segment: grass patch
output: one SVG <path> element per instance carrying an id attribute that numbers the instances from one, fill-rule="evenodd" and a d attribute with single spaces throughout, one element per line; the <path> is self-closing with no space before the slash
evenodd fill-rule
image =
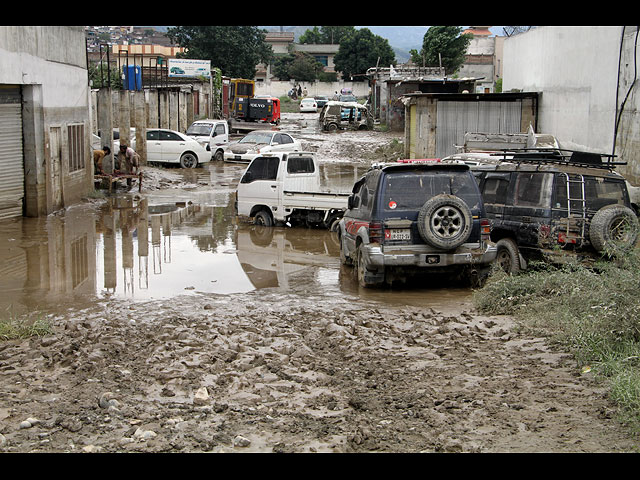
<path id="1" fill-rule="evenodd" d="M 518 275 L 510 276 L 500 271 L 494 272 L 483 289 L 476 291 L 473 298 L 476 309 L 486 314 L 503 314 L 512 316 L 517 320 L 520 327 L 532 333 L 546 336 L 572 354 L 584 369 L 608 384 L 612 400 L 620 407 L 621 419 L 640 434 L 640 296 L 637 291 L 640 284 L 640 258 L 636 250 L 609 261 L 599 261 L 590 268 L 575 264 L 555 268 L 545 264 L 533 264 L 532 269 Z"/>
<path id="2" fill-rule="evenodd" d="M 280 97 L 279 96 L 280 102 L 281 113 L 295 113 L 299 112 L 299 100 L 293 101 L 289 96 L 285 95 Z"/>
<path id="3" fill-rule="evenodd" d="M 388 162 L 392 162 L 404 157 L 404 143 L 396 139 L 394 139 L 385 145 L 378 147 L 373 151 L 365 154 L 366 158 L 371 161 Z"/>
<path id="4" fill-rule="evenodd" d="M 39 316 L 34 319 L 28 318 L 19 318 L 11 316 L 5 319 L 0 318 L 0 340 L 8 340 L 28 338 L 34 336 L 44 336 L 52 332 L 51 324 L 46 320 Z"/>

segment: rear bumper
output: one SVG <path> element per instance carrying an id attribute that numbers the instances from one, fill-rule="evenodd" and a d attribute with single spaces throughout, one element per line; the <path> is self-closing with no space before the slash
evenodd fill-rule
<path id="1" fill-rule="evenodd" d="M 401 266 L 408 266 L 428 269 L 433 268 L 457 266 L 485 266 L 495 261 L 497 250 L 494 243 L 469 243 L 463 245 L 452 252 L 440 252 L 432 249 L 427 246 L 418 246 L 414 245 L 405 247 L 395 246 L 386 248 L 376 244 L 367 244 L 363 250 L 364 260 L 368 267 L 375 268 Z"/>

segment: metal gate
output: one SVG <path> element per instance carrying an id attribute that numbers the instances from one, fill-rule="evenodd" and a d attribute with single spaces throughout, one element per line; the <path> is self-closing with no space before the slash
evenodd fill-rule
<path id="1" fill-rule="evenodd" d="M 0 85 L 0 219 L 4 219 L 23 215 L 24 183 L 24 171 L 21 102 L 21 92 L 19 86 Z"/>
<path id="2" fill-rule="evenodd" d="M 447 101 L 439 100 L 437 106 L 436 151 L 436 157 L 441 158 L 456 153 L 455 145 L 464 145 L 464 136 L 466 132 L 483 133 L 521 133 L 522 100 L 508 101 Z"/>

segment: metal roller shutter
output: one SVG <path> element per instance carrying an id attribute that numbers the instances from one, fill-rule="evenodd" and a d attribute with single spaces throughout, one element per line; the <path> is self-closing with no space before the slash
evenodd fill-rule
<path id="1" fill-rule="evenodd" d="M 461 101 L 439 101 L 437 109 L 436 156 L 441 158 L 456 153 L 455 145 L 464 145 L 464 134 L 468 132 L 481 133 L 520 133 L 522 100 L 508 102 L 488 101 L 479 102 Z"/>
<path id="2" fill-rule="evenodd" d="M 0 220 L 23 215 L 24 183 L 24 170 L 21 107 L 21 100 L 20 87 L 0 85 Z"/>

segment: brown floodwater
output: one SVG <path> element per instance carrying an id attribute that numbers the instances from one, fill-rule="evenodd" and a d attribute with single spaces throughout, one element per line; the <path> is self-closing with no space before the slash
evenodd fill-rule
<path id="1" fill-rule="evenodd" d="M 103 200 L 81 204 L 42 218 L 20 218 L 0 223 L 0 316 L 44 310 L 51 311 L 81 306 L 108 298 L 128 301 L 167 300 L 179 295 L 231 295 L 248 292 L 290 294 L 318 302 L 323 298 L 361 299 L 384 305 L 420 305 L 436 307 L 460 303 L 470 298 L 470 290 L 462 288 L 409 287 L 401 289 L 360 289 L 354 279 L 351 269 L 340 265 L 337 234 L 319 229 L 277 227 L 265 229 L 238 222 L 235 216 L 233 195 L 241 173 L 246 166 L 215 162 L 197 171 L 174 170 L 194 187 L 167 188 L 146 193 L 122 192 Z M 322 164 L 323 183 L 332 190 L 348 191 L 366 167 L 346 163 Z"/>

